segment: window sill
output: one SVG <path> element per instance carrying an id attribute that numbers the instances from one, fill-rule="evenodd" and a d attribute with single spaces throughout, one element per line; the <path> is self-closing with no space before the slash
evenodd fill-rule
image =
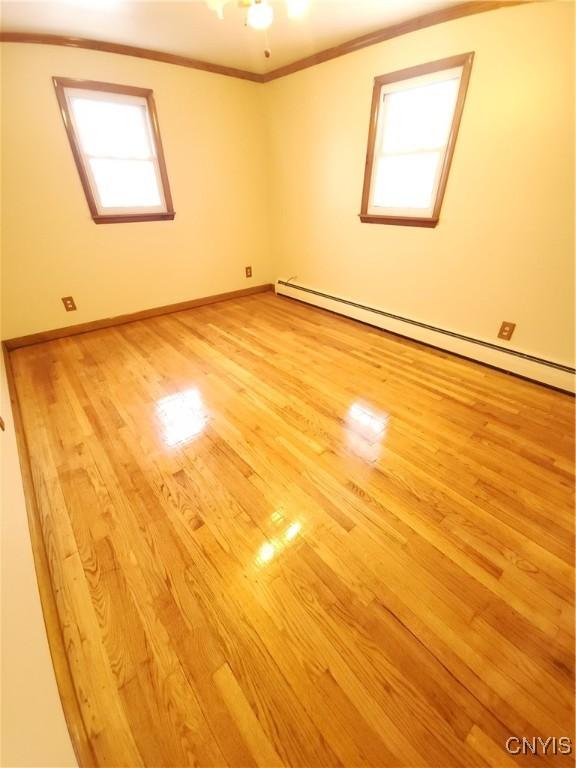
<path id="1" fill-rule="evenodd" d="M 383 224 L 432 228 L 436 227 L 438 223 L 438 218 L 397 217 L 389 216 L 382 216 L 366 214 L 359 214 L 359 217 L 362 223 Z"/>
<path id="2" fill-rule="evenodd" d="M 119 223 L 125 223 L 151 221 L 157 221 L 172 220 L 175 218 L 175 214 L 174 210 L 169 212 L 159 213 L 137 214 L 113 215 L 93 215 L 93 220 L 96 224 Z"/>

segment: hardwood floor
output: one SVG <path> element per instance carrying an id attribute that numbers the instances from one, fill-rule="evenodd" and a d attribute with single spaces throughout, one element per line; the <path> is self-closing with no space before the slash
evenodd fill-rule
<path id="1" fill-rule="evenodd" d="M 97 763 L 103 766 L 487 766 L 570 765 L 569 756 L 510 756 L 503 749 L 508 736 L 573 736 L 574 613 L 573 609 L 573 398 L 271 294 L 263 294 L 16 350 L 11 356 L 62 631 L 79 705 Z"/>

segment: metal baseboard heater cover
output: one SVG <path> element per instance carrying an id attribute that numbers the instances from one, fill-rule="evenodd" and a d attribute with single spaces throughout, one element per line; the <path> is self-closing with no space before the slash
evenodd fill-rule
<path id="1" fill-rule="evenodd" d="M 278 280 L 277 285 L 312 295 L 396 321 L 408 324 L 429 331 L 441 334 L 462 341 L 474 344 L 492 350 L 516 357 L 570 374 L 576 374 L 576 369 L 563 364 L 506 347 L 443 328 L 392 313 L 320 291 L 283 280 Z"/>

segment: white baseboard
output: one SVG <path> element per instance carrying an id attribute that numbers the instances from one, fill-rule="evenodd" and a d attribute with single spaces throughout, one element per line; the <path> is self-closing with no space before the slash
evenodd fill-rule
<path id="1" fill-rule="evenodd" d="M 327 294 L 320 290 L 279 280 L 275 287 L 277 294 L 293 298 L 413 339 L 466 357 L 568 392 L 575 392 L 575 370 L 567 365 L 537 357 L 487 341 L 472 338 L 456 332 L 431 326 L 425 323 L 398 316 L 373 307 L 368 307 L 352 300 Z"/>

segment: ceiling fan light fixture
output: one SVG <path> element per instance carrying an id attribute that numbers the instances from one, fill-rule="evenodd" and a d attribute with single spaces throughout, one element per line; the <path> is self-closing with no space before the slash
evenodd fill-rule
<path id="1" fill-rule="evenodd" d="M 254 0 L 247 10 L 247 24 L 252 28 L 258 30 L 264 30 L 269 28 L 272 23 L 274 14 L 273 9 L 268 3 L 267 0 Z"/>
<path id="2" fill-rule="evenodd" d="M 291 18 L 298 18 L 304 15 L 308 11 L 310 3 L 310 0 L 286 0 L 287 6 L 288 16 Z"/>

